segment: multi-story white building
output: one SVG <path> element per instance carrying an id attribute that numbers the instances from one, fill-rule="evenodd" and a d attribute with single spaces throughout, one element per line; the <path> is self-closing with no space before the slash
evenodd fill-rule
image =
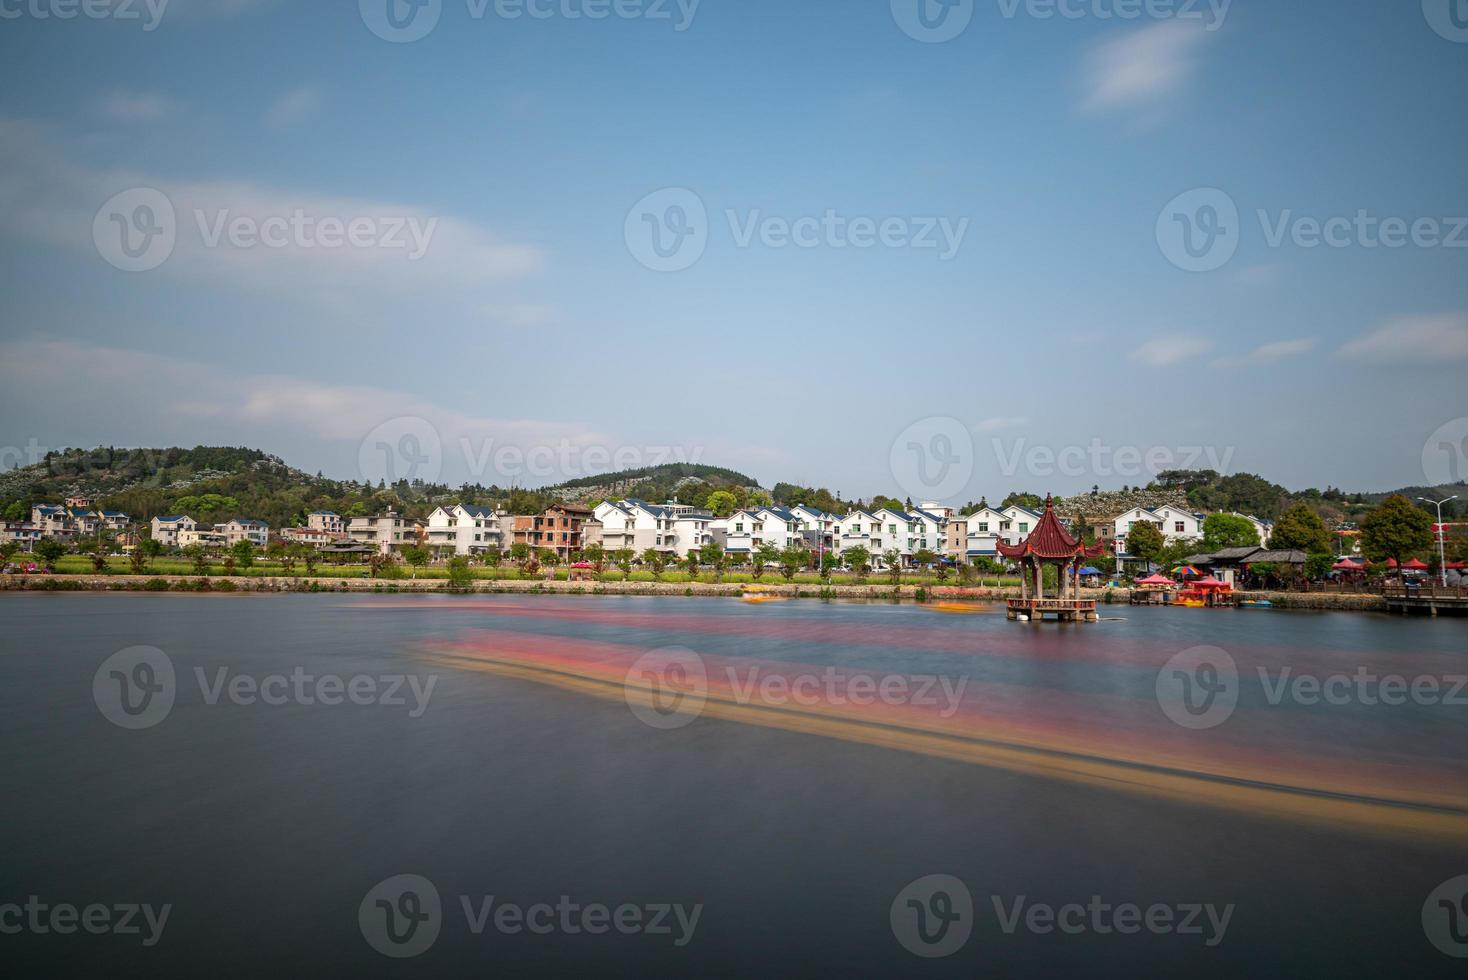
<path id="1" fill-rule="evenodd" d="M 151 521 L 151 538 L 166 547 L 171 548 L 179 547 L 178 537 L 181 530 L 196 528 L 197 521 L 186 515 L 153 517 Z"/>
<path id="2" fill-rule="evenodd" d="M 715 542 L 713 527 L 716 518 L 707 511 L 687 510 L 672 516 L 672 546 L 674 554 L 681 558 L 686 558 L 690 552 Z M 668 538 L 665 534 L 664 541 L 666 547 Z"/>
<path id="3" fill-rule="evenodd" d="M 222 529 L 210 524 L 197 524 L 191 527 L 181 528 L 177 534 L 177 547 L 184 549 L 197 545 L 211 551 L 221 550 L 229 546 L 230 542 Z"/>
<path id="4" fill-rule="evenodd" d="M 297 544 L 304 544 L 316 548 L 321 548 L 336 542 L 340 538 L 326 531 L 310 527 L 294 527 L 282 529 L 279 536 L 286 541 Z"/>
<path id="5" fill-rule="evenodd" d="M 909 512 L 915 532 L 915 536 L 911 543 L 912 555 L 925 549 L 941 556 L 945 549 L 946 539 L 947 509 L 937 512 L 920 508 Z"/>
<path id="6" fill-rule="evenodd" d="M 1114 529 L 1113 537 L 1122 555 L 1126 554 L 1126 539 L 1131 530 L 1140 523 L 1150 523 L 1160 532 L 1168 543 L 1184 539 L 1193 539 L 1201 537 L 1203 516 L 1167 505 L 1154 509 L 1134 508 L 1118 516 L 1112 522 Z"/>
<path id="7" fill-rule="evenodd" d="M 33 551 L 36 542 L 40 541 L 43 536 L 41 529 L 31 522 L 5 521 L 0 526 L 0 541 L 16 543 L 24 551 Z"/>
<path id="8" fill-rule="evenodd" d="M 505 515 L 490 509 L 472 505 L 459 504 L 451 507 L 438 507 L 429 517 L 427 527 L 427 542 L 429 547 L 439 554 L 472 555 L 481 554 L 491 548 L 505 549 L 502 520 Z"/>
<path id="9" fill-rule="evenodd" d="M 398 552 L 407 547 L 419 546 L 424 539 L 425 522 L 406 518 L 395 512 L 390 511 L 385 514 L 353 518 L 347 528 L 347 533 L 353 542 L 376 548 L 380 554 L 386 555 Z"/>
<path id="10" fill-rule="evenodd" d="M 996 558 L 998 554 L 996 544 L 1009 523 L 1009 517 L 981 502 L 980 508 L 966 517 L 966 542 L 965 555 L 970 559 L 979 557 Z"/>
<path id="11" fill-rule="evenodd" d="M 805 546 L 811 549 L 830 552 L 835 550 L 834 538 L 836 523 L 836 516 L 802 504 L 798 504 L 788 509 L 801 523 L 801 530 L 805 539 Z"/>
<path id="12" fill-rule="evenodd" d="M 263 548 L 267 546 L 269 528 L 264 522 L 248 519 L 241 519 L 235 518 L 222 525 L 218 525 L 216 529 L 224 534 L 227 546 L 232 546 L 241 541 L 247 541 L 255 547 Z"/>
<path id="13" fill-rule="evenodd" d="M 343 536 L 346 531 L 346 520 L 334 512 L 326 511 L 317 511 L 308 515 L 307 522 L 307 527 L 316 530 L 335 536 Z"/>
<path id="14" fill-rule="evenodd" d="M 594 509 L 593 519 L 602 525 L 601 531 L 603 547 L 608 551 L 629 549 L 640 555 L 649 548 L 671 554 L 677 554 L 677 532 L 675 521 L 679 513 L 690 513 L 695 509 L 684 505 L 659 506 L 635 499 L 603 502 Z"/>

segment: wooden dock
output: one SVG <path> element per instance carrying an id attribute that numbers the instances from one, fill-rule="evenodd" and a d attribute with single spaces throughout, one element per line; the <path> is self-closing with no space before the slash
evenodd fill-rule
<path id="1" fill-rule="evenodd" d="M 1029 598 L 1007 599 L 1007 618 L 1012 621 L 1017 620 L 1019 616 L 1025 615 L 1032 621 L 1041 621 L 1050 616 L 1061 622 L 1098 622 L 1097 600 L 1091 599 Z"/>
<path id="2" fill-rule="evenodd" d="M 1383 588 L 1382 593 L 1389 611 L 1405 614 L 1420 613 L 1431 616 L 1468 614 L 1468 588 L 1448 586 L 1437 584 L 1424 584 L 1416 587 L 1388 586 Z"/>

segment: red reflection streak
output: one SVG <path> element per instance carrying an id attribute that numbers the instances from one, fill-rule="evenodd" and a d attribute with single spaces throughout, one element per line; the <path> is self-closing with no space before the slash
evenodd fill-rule
<path id="1" fill-rule="evenodd" d="M 435 612 L 477 613 L 574 624 L 708 635 L 739 636 L 823 645 L 880 647 L 900 650 L 935 651 L 982 657 L 1012 657 L 1156 669 L 1184 648 L 1183 641 L 1122 639 L 1107 637 L 1105 623 L 1086 627 L 1094 635 L 1015 625 L 1012 631 L 985 629 L 968 632 L 946 625 L 941 626 L 889 625 L 879 626 L 771 616 L 766 610 L 742 607 L 729 614 L 691 614 L 668 611 L 642 612 L 547 601 L 539 603 L 512 604 L 489 601 L 468 601 L 429 607 Z M 1348 651 L 1258 645 L 1235 647 L 1226 640 L 1219 643 L 1251 677 L 1259 666 L 1268 669 L 1273 683 L 1280 667 L 1288 665 L 1295 674 L 1353 674 L 1360 667 L 1377 674 L 1441 677 L 1468 673 L 1468 658 L 1429 652 Z M 425 609 L 421 603 L 363 603 L 354 605 L 366 609 Z M 1220 611 L 1215 615 L 1236 615 Z"/>
<path id="2" fill-rule="evenodd" d="M 944 718 L 949 697 L 939 685 L 928 689 L 929 704 L 821 703 L 796 708 L 888 725 L 904 725 L 974 739 L 1035 747 L 1116 761 L 1366 795 L 1468 796 L 1468 775 L 1463 761 L 1380 754 L 1365 758 L 1362 751 L 1318 736 L 1307 750 L 1297 736 L 1309 720 L 1293 719 L 1285 731 L 1264 732 L 1242 725 L 1196 732 L 1175 727 L 1149 702 L 1109 694 L 1089 694 L 968 679 L 956 711 Z M 648 648 L 628 644 L 492 630 L 476 630 L 460 641 L 433 645 L 436 651 L 470 660 L 514 662 L 622 686 L 632 665 Z M 824 677 L 828 666 L 702 654 L 710 695 L 757 706 L 764 703 L 759 682 L 769 678 Z M 912 676 L 906 673 L 880 674 L 865 668 L 837 667 L 837 703 L 853 677 Z M 777 688 L 776 704 L 789 704 L 784 688 Z M 1280 747 L 1281 738 L 1291 738 L 1289 750 Z"/>

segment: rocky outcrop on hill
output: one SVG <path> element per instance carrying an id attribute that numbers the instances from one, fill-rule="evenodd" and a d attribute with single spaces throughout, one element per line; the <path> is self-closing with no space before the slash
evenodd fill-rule
<path id="1" fill-rule="evenodd" d="M 1189 508 L 1185 493 L 1180 489 L 1148 488 L 1138 488 L 1118 491 L 1102 491 L 1055 499 L 1054 504 L 1058 516 L 1065 518 L 1084 517 L 1092 521 L 1103 518 L 1114 517 L 1138 507 L 1150 509 L 1168 505 L 1183 508 Z"/>

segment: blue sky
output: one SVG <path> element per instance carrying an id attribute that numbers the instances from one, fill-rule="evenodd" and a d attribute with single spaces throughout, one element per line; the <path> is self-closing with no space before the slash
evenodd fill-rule
<path id="1" fill-rule="evenodd" d="M 1046 17 L 1042 0 L 959 0 L 968 27 L 941 44 L 905 32 L 919 0 L 633 2 L 595 21 L 596 0 L 539 0 L 544 17 L 509 18 L 472 0 L 440 0 L 437 25 L 419 40 L 392 44 L 368 28 L 389 1 L 170 0 L 151 31 L 144 2 L 99 18 L 56 19 L 56 0 L 0 2 L 0 282 L 4 461 L 22 461 L 26 446 L 249 444 L 337 477 L 378 476 L 376 443 L 419 448 L 420 475 L 534 485 L 623 462 L 689 458 L 845 491 L 953 498 L 1147 482 L 1127 453 L 1257 472 L 1286 485 L 1384 489 L 1443 475 L 1433 446 L 1468 436 L 1468 217 L 1468 113 L 1468 39 L 1442 3 L 1236 1 L 1189 16 L 1119 18 L 1128 0 L 1066 4 L 1077 17 Z M 173 210 L 175 245 L 156 268 L 123 272 L 99 240 L 113 214 L 135 217 L 137 187 L 160 192 Z M 207 238 L 222 220 L 295 214 L 371 225 L 364 243 L 336 248 Z M 676 272 L 648 268 L 650 224 L 668 229 L 668 188 L 692 192 L 701 253 L 679 253 Z M 781 242 L 781 225 L 827 216 L 889 228 L 890 240 L 856 248 L 846 232 L 814 231 L 807 248 Z M 1399 247 L 1372 247 L 1372 222 L 1394 217 L 1420 233 Z M 1334 219 L 1339 246 L 1311 246 L 1310 220 Z M 943 472 L 902 461 L 913 444 L 951 464 Z M 421 258 L 394 244 L 413 225 L 429 233 Z M 1190 224 L 1205 254 L 1190 261 L 1176 239 Z M 1224 235 L 1202 236 L 1222 200 Z M 504 448 L 542 454 L 530 467 Z"/>

